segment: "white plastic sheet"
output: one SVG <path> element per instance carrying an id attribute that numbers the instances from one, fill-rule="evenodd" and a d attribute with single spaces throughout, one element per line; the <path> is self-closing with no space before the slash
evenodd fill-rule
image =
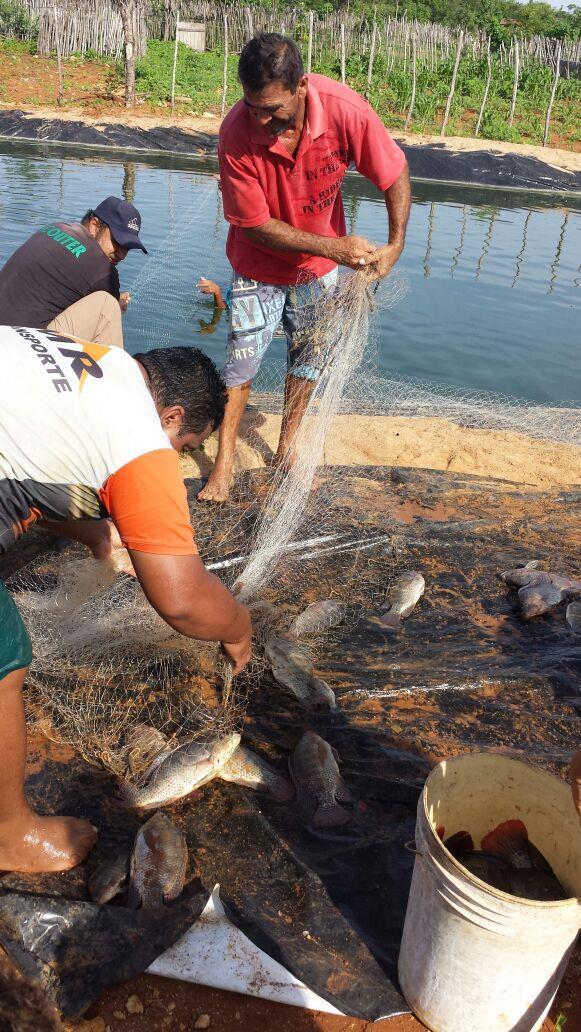
<path id="1" fill-rule="evenodd" d="M 200 918 L 178 942 L 157 959 L 148 970 L 153 974 L 271 1000 L 277 1002 L 338 1015 L 342 1013 L 307 987 L 282 966 L 262 951 L 228 920 L 219 896 L 219 885 L 216 885 Z"/>

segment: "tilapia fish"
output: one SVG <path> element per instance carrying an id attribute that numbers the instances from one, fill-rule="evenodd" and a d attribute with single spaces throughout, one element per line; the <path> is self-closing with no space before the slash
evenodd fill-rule
<path id="1" fill-rule="evenodd" d="M 167 738 L 162 732 L 146 724 L 138 723 L 129 727 L 126 733 L 122 752 L 126 765 L 127 772 L 133 775 L 141 773 L 147 767 L 165 750 L 167 743 Z"/>
<path id="2" fill-rule="evenodd" d="M 326 741 L 312 731 L 306 731 L 289 759 L 289 768 L 300 804 L 310 822 L 316 827 L 329 827 L 342 825 L 350 819 L 350 814 L 338 803 L 351 801 L 351 794 L 341 779 L 335 751 Z"/>
<path id="3" fill-rule="evenodd" d="M 185 837 L 165 814 L 158 812 L 141 827 L 135 839 L 131 860 L 130 881 L 128 899 L 128 906 L 135 908 L 141 906 L 148 908 L 158 907 L 178 897 L 184 888 L 188 855 Z"/>
<path id="4" fill-rule="evenodd" d="M 521 898 L 539 901 L 556 901 L 568 898 L 567 894 L 556 877 L 548 861 L 529 839 L 526 827 L 521 820 L 506 820 L 483 838 L 481 851 L 471 849 L 472 839 L 466 832 L 460 832 L 443 842 L 465 868 L 478 878 L 497 889 Z"/>
<path id="5" fill-rule="evenodd" d="M 121 796 L 127 804 L 144 809 L 150 809 L 168 804 L 184 797 L 202 786 L 215 777 L 228 761 L 240 742 L 240 734 L 231 733 L 220 737 L 208 738 L 187 742 L 154 761 L 146 779 L 138 786 L 126 783 L 121 788 Z"/>
<path id="6" fill-rule="evenodd" d="M 294 619 L 285 633 L 285 637 L 294 640 L 305 635 L 320 633 L 338 625 L 342 622 L 347 608 L 346 604 L 330 599 L 313 602 L 300 614 Z"/>
<path id="7" fill-rule="evenodd" d="M 581 603 L 576 602 L 572 602 L 567 606 L 566 615 L 566 621 L 569 627 L 576 633 L 581 634 Z"/>
<path id="8" fill-rule="evenodd" d="M 231 757 L 219 773 L 218 777 L 225 781 L 236 783 L 255 790 L 264 790 L 269 792 L 273 798 L 280 802 L 286 802 L 294 796 L 294 790 L 288 779 L 281 775 L 263 759 L 240 744 L 234 751 Z"/>
<path id="9" fill-rule="evenodd" d="M 518 600 L 523 619 L 528 620 L 548 612 L 557 606 L 567 598 L 567 592 L 549 582 L 543 582 L 536 585 L 530 585 L 520 588 L 518 592 Z"/>
<path id="10" fill-rule="evenodd" d="M 128 875 L 129 859 L 128 855 L 120 855 L 112 862 L 106 863 L 97 868 L 89 880 L 89 892 L 93 901 L 99 905 L 104 905 L 116 896 L 124 886 Z"/>
<path id="11" fill-rule="evenodd" d="M 415 606 L 424 593 L 425 589 L 425 581 L 421 573 L 414 571 L 407 571 L 398 575 L 388 592 L 387 597 L 379 617 L 380 622 L 386 627 L 395 630 L 399 629 L 401 623 L 413 610 Z"/>
<path id="12" fill-rule="evenodd" d="M 303 647 L 282 637 L 273 637 L 265 645 L 265 654 L 270 664 L 274 678 L 280 685 L 289 690 L 306 709 L 321 705 L 327 704 L 331 710 L 336 709 L 336 699 L 333 691 L 324 681 L 313 674 L 313 662 L 310 653 Z"/>
<path id="13" fill-rule="evenodd" d="M 518 588 L 546 585 L 552 585 L 555 589 L 559 589 L 571 594 L 581 593 L 581 580 L 560 575 L 547 571 L 526 566 L 501 573 L 500 577 L 505 583 Z"/>

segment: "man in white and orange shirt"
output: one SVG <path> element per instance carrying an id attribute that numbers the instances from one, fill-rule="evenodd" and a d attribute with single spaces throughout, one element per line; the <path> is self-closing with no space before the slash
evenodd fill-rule
<path id="1" fill-rule="evenodd" d="M 410 207 L 410 186 L 406 159 L 366 100 L 347 87 L 322 75 L 304 74 L 300 53 L 293 41 L 276 34 L 262 34 L 249 41 L 241 54 L 238 71 L 244 94 L 221 125 L 219 145 L 220 173 L 225 217 L 230 225 L 226 252 L 235 273 L 229 297 L 230 315 L 227 361 L 223 372 L 229 396 L 215 467 L 198 498 L 217 502 L 227 499 L 238 429 L 253 379 L 281 319 L 288 341 L 288 373 L 285 390 L 285 410 L 276 460 L 287 463 L 291 443 L 326 356 L 314 353 L 309 337 L 322 304 L 335 287 L 338 265 L 369 270 L 370 279 L 386 276 L 402 252 Z M 358 236 L 347 236 L 340 187 L 351 163 L 383 192 L 388 214 L 388 243 L 379 247 Z"/>
<path id="2" fill-rule="evenodd" d="M 187 637 L 220 641 L 236 673 L 244 667 L 251 653 L 251 624 L 249 613 L 205 567 L 197 553 L 177 451 L 198 446 L 222 422 L 226 398 L 224 383 L 210 359 L 195 348 L 168 348 L 132 357 L 119 348 L 79 341 L 48 330 L 1 326 L 0 331 L 0 555 L 35 521 L 87 545 L 97 558 L 107 558 L 115 548 L 125 547 L 147 599 L 168 624 Z M 30 640 L 13 600 L 0 581 L 0 869 L 33 872 L 68 869 L 84 859 L 96 836 L 89 823 L 66 817 L 41 817 L 28 806 L 24 790 L 26 740 L 22 688 L 32 656 Z"/>

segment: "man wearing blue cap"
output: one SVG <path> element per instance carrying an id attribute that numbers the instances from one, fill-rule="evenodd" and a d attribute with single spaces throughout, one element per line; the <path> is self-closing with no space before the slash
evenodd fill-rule
<path id="1" fill-rule="evenodd" d="M 134 249 L 146 250 L 139 237 L 141 218 L 139 211 L 133 205 L 111 195 L 94 209 L 89 210 L 79 223 L 50 222 L 31 236 L 11 257 L 0 271 L 0 325 L 23 326 L 57 331 L 62 334 L 109 346 L 124 346 L 120 312 L 126 308 L 131 296 L 121 292 L 117 265 Z"/>

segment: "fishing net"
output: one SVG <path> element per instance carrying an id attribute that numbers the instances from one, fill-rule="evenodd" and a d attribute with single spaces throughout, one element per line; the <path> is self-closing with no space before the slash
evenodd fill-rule
<path id="1" fill-rule="evenodd" d="M 192 518 L 202 559 L 253 609 L 256 645 L 251 665 L 233 684 L 217 645 L 190 640 L 172 631 L 148 604 L 137 582 L 115 567 L 84 558 L 74 549 L 26 568 L 11 584 L 33 640 L 34 658 L 30 674 L 29 714 L 47 735 L 76 746 L 89 761 L 101 763 L 115 774 L 139 778 L 141 770 L 127 768 L 128 735 L 135 724 L 158 729 L 170 740 L 241 729 L 249 693 L 265 673 L 264 643 L 289 625 L 302 603 L 327 596 L 348 601 L 351 624 L 362 606 L 379 605 L 387 587 L 396 536 L 392 531 L 378 532 L 376 515 L 386 500 L 329 460 L 329 448 L 340 420 L 354 413 L 363 421 L 359 434 L 367 434 L 365 419 L 391 415 L 421 419 L 437 416 L 464 427 L 500 429 L 571 446 L 579 441 L 579 414 L 576 408 L 548 409 L 478 392 L 439 388 L 416 381 L 379 377 L 374 363 L 377 309 L 391 307 L 406 293 L 406 283 L 392 276 L 376 290 L 362 273 L 344 274 L 335 291 L 320 307 L 311 342 L 323 371 L 314 386 L 290 450 L 293 460 L 290 466 L 238 471 L 228 502 L 220 506 L 195 503 L 199 481 L 189 483 Z M 258 375 L 252 400 L 259 414 L 280 414 L 282 403 L 282 371 L 268 367 Z M 302 642 L 304 653 L 314 664 L 329 631 Z M 366 575 L 366 598 L 360 597 L 361 564 L 377 563 L 376 583 Z M 164 250 L 155 268 L 146 271 L 135 292 L 146 291 L 149 278 L 163 276 Z M 344 558 L 337 577 L 337 556 Z M 253 431 L 246 436 L 253 447 Z"/>
<path id="2" fill-rule="evenodd" d="M 240 729 L 248 691 L 259 679 L 265 667 L 261 644 L 292 619 L 292 571 L 315 557 L 318 563 L 339 550 L 352 555 L 373 546 L 355 532 L 342 535 L 325 519 L 342 487 L 341 478 L 325 473 L 312 491 L 317 468 L 323 468 L 325 442 L 342 405 L 346 389 L 360 364 L 370 337 L 370 318 L 375 302 L 364 274 L 354 274 L 346 277 L 321 310 L 312 334 L 312 348 L 318 353 L 322 374 L 316 382 L 291 446 L 293 460 L 289 467 L 264 470 L 259 476 L 238 476 L 229 502 L 223 506 L 197 506 L 192 496 L 192 513 L 200 550 L 209 568 L 215 570 L 253 610 L 256 644 L 254 661 L 234 687 L 217 645 L 197 642 L 172 631 L 148 604 L 137 582 L 114 565 L 78 557 L 74 550 L 51 560 L 50 556 L 19 574 L 11 585 L 32 638 L 34 658 L 30 674 L 29 712 L 45 733 L 79 748 L 86 758 L 99 762 L 118 775 L 140 775 L 140 770 L 127 770 L 127 734 L 132 727 L 144 724 L 163 733 L 171 741 L 181 738 Z M 406 290 L 405 284 L 395 278 L 381 303 L 394 305 Z M 317 639 L 303 646 L 315 656 Z M 346 585 L 335 584 L 334 592 L 340 594 Z M 345 583 L 351 579 L 346 563 Z"/>

